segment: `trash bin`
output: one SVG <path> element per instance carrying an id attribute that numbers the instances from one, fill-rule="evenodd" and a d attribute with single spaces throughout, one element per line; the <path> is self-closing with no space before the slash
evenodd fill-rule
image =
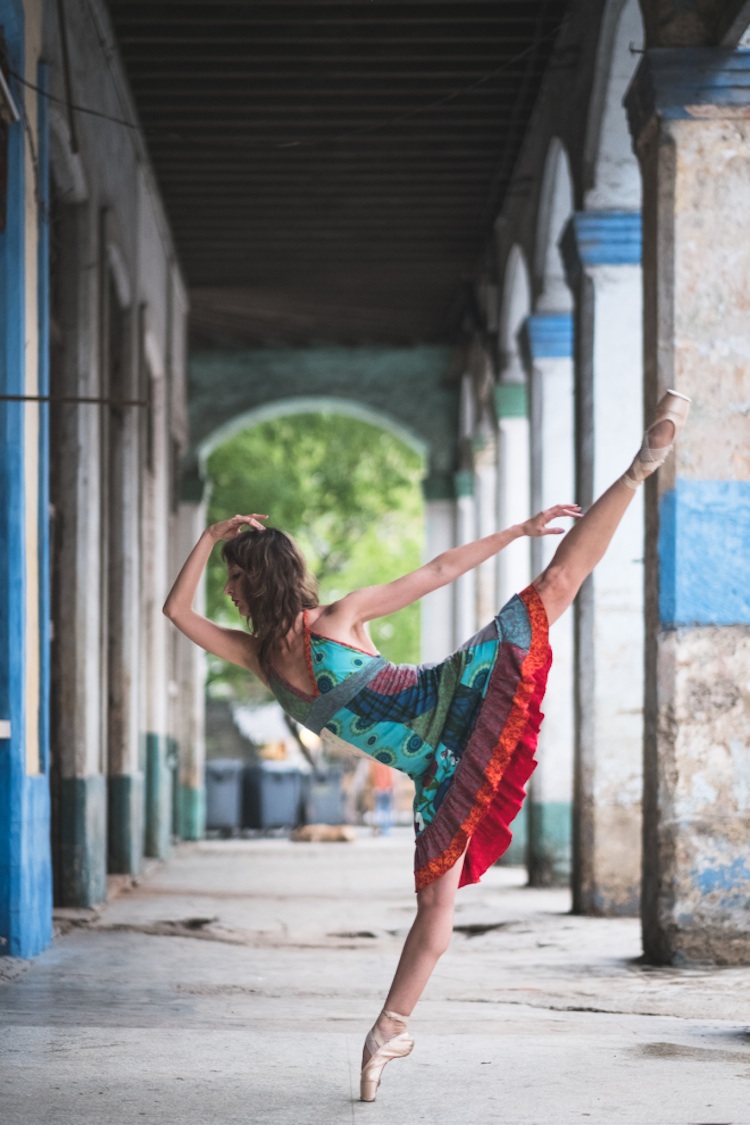
<path id="1" fill-rule="evenodd" d="M 334 769 L 327 769 L 308 775 L 306 779 L 304 804 L 305 812 L 305 820 L 307 824 L 317 824 L 340 825 L 345 823 L 344 797 L 341 771 Z"/>
<path id="2" fill-rule="evenodd" d="M 293 828 L 299 823 L 302 799 L 302 782 L 300 770 L 280 762 L 267 761 L 245 767 L 243 782 L 243 827 L 252 829 Z"/>
<path id="3" fill-rule="evenodd" d="M 206 762 L 205 769 L 206 797 L 206 829 L 217 829 L 227 831 L 238 831 L 242 826 L 242 781 L 244 766 L 242 761 L 231 759 L 218 759 Z"/>

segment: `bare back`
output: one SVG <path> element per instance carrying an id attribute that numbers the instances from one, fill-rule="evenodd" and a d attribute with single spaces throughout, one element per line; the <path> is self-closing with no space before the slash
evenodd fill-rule
<path id="1" fill-rule="evenodd" d="M 328 606 L 319 606 L 307 611 L 307 624 L 310 631 L 333 640 L 361 649 L 374 655 L 378 655 L 364 624 L 359 622 L 352 623 L 347 620 L 346 612 L 341 610 L 343 599 Z M 274 654 L 273 661 L 275 668 L 286 681 L 299 691 L 310 693 L 313 689 L 309 668 L 304 625 L 304 613 L 300 613 L 294 625 Z"/>

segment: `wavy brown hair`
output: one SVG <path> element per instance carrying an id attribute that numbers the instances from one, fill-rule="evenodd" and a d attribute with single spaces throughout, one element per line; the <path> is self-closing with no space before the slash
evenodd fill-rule
<path id="1" fill-rule="evenodd" d="M 249 610 L 247 619 L 253 635 L 258 641 L 258 656 L 262 669 L 267 672 L 271 668 L 274 652 L 293 626 L 302 610 L 313 608 L 319 605 L 317 581 L 308 569 L 304 557 L 292 538 L 280 530 L 272 527 L 267 527 L 262 531 L 254 529 L 243 532 L 235 538 L 225 541 L 222 550 L 222 558 L 228 566 L 236 566 L 242 573 L 242 591 Z"/>

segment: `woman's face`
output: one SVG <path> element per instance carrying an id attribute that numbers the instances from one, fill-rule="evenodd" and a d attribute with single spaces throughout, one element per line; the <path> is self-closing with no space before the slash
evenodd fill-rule
<path id="1" fill-rule="evenodd" d="M 242 594 L 243 580 L 243 575 L 241 570 L 234 564 L 227 564 L 227 581 L 224 587 L 224 593 L 233 601 L 241 616 L 247 617 L 249 608 Z"/>

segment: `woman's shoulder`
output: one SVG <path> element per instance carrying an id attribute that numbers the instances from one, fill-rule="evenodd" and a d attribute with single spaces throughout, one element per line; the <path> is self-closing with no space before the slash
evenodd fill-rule
<path id="1" fill-rule="evenodd" d="M 309 610 L 307 619 L 310 632 L 318 636 L 361 649 L 374 655 L 378 655 L 364 623 L 356 619 L 347 609 L 346 597 L 335 602 Z"/>

